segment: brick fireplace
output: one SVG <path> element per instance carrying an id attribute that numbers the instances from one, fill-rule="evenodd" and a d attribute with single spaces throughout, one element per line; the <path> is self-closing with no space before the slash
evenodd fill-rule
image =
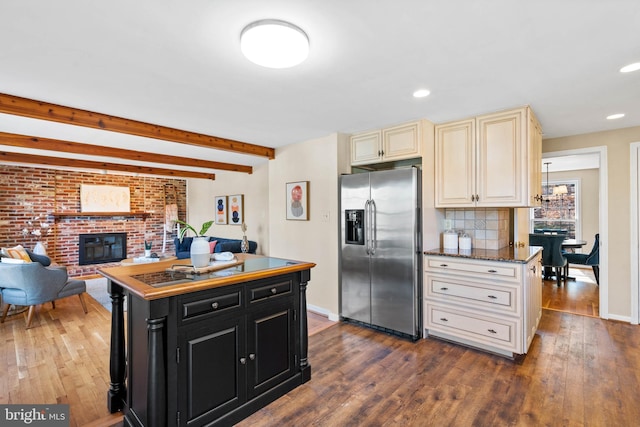
<path id="1" fill-rule="evenodd" d="M 67 267 L 70 276 L 75 276 L 95 274 L 98 269 L 112 264 L 95 264 L 79 265 L 79 235 L 85 234 L 126 233 L 127 258 L 144 254 L 144 241 L 152 241 L 152 251 L 161 254 L 164 225 L 165 188 L 172 185 L 176 189 L 179 218 L 184 219 L 186 210 L 186 180 L 176 179 L 69 171 L 40 168 L 0 165 L 0 247 L 20 245 L 32 249 L 39 240 L 45 245 L 48 254 L 54 262 Z M 126 186 L 130 187 L 131 212 L 144 213 L 135 215 L 121 214 L 89 215 L 80 212 L 80 184 Z M 167 233 L 166 251 L 173 254 L 173 239 L 176 235 Z M 41 237 L 31 233 L 35 229 L 41 230 Z M 28 234 L 22 232 L 26 227 Z"/>

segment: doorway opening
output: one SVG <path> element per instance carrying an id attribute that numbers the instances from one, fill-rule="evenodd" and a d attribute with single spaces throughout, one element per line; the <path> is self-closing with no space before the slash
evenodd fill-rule
<path id="1" fill-rule="evenodd" d="M 577 187 L 581 189 L 579 197 L 580 206 L 575 208 L 578 216 L 575 220 L 577 224 L 574 231 L 576 239 L 586 242 L 579 251 L 588 254 L 594 243 L 596 233 L 600 233 L 600 264 L 599 285 L 597 284 L 591 267 L 571 264 L 569 268 L 569 276 L 576 279 L 563 281 L 559 288 L 554 281 L 545 281 L 543 288 L 543 308 L 603 318 L 608 318 L 608 261 L 607 244 L 608 216 L 606 147 L 592 147 L 582 149 L 543 153 L 542 167 L 549 167 L 550 172 L 547 179 L 543 174 L 543 184 L 552 187 L 555 182 L 577 180 Z"/>

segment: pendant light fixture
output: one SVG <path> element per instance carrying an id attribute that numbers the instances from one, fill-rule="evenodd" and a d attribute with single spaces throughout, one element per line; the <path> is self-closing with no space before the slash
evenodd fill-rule
<path id="1" fill-rule="evenodd" d="M 259 65 L 270 68 L 288 68 L 299 64 L 307 58 L 309 51 L 309 39 L 305 32 L 295 25 L 285 21 L 272 19 L 266 19 L 253 22 L 245 27 L 241 34 L 241 51 L 249 60 Z"/>
<path id="2" fill-rule="evenodd" d="M 546 205 L 547 209 L 550 201 L 549 196 L 549 166 L 552 162 L 545 162 L 546 168 L 546 190 L 544 193 L 545 198 L 544 201 Z"/>

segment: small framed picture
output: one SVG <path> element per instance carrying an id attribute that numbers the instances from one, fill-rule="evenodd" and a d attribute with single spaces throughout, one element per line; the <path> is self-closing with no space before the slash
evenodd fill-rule
<path id="1" fill-rule="evenodd" d="M 215 196 L 215 224 L 227 224 L 228 209 L 227 206 L 227 196 Z"/>
<path id="2" fill-rule="evenodd" d="M 309 181 L 301 181 L 297 182 L 286 183 L 286 220 L 309 220 L 309 199 L 308 195 L 309 189 Z"/>
<path id="3" fill-rule="evenodd" d="M 228 220 L 230 225 L 241 225 L 244 221 L 244 216 L 243 195 L 241 194 L 239 195 L 232 195 L 228 196 Z"/>

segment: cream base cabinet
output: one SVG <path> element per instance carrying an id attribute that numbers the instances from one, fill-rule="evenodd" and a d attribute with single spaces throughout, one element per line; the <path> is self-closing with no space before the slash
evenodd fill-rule
<path id="1" fill-rule="evenodd" d="M 436 207 L 522 207 L 539 205 L 541 198 L 540 162 L 541 154 L 541 130 L 529 106 L 517 109 L 488 114 L 465 120 L 435 126 L 436 150 Z"/>
<path id="2" fill-rule="evenodd" d="M 422 149 L 423 143 L 422 134 L 424 124 L 420 121 L 416 121 L 378 130 L 352 135 L 351 140 L 351 165 L 360 165 L 422 157 Z"/>
<path id="3" fill-rule="evenodd" d="M 455 257 L 437 256 L 425 256 L 424 305 L 424 319 L 425 337 L 433 336 L 509 357 L 526 353 L 534 337 L 542 314 L 541 305 L 542 283 L 540 261 L 540 252 L 527 263 L 487 261 Z"/>

